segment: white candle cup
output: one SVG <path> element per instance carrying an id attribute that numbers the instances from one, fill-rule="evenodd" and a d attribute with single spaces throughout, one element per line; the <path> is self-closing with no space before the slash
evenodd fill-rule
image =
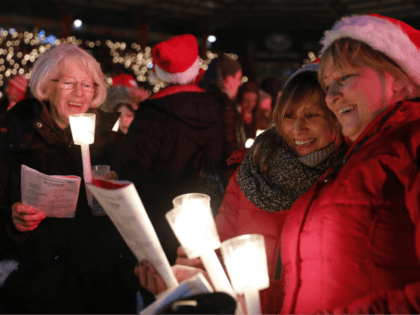
<path id="1" fill-rule="evenodd" d="M 94 142 L 95 125 L 96 115 L 92 114 L 85 113 L 83 114 L 77 114 L 69 116 L 69 120 L 73 138 L 73 142 L 78 145 L 81 145 L 81 152 L 82 156 L 83 166 L 84 179 L 85 183 L 92 183 L 91 165 L 89 148 L 89 144 L 93 144 Z M 92 195 L 90 191 L 86 188 L 87 199 L 89 206 L 92 206 Z"/>
<path id="2" fill-rule="evenodd" d="M 195 258 L 200 257 L 216 291 L 226 292 L 236 298 L 236 296 L 216 255 L 214 250 L 220 247 L 220 240 L 216 228 L 210 205 L 210 196 L 202 194 L 187 194 L 176 197 L 173 201 L 175 208 L 167 213 L 166 217 L 170 225 L 189 258 Z"/>
<path id="3" fill-rule="evenodd" d="M 85 113 L 81 114 L 70 115 L 69 120 L 73 138 L 74 143 L 78 145 L 87 144 L 94 144 L 95 125 L 96 115 L 89 113 Z"/>
<path id="4" fill-rule="evenodd" d="M 258 291 L 269 287 L 269 282 L 267 261 L 264 238 L 262 235 L 252 234 L 239 236 L 225 241 L 221 245 L 221 253 L 233 287 L 236 294 L 245 294 L 245 300 L 249 314 L 261 314 L 261 310 Z"/>
<path id="5" fill-rule="evenodd" d="M 171 227 L 189 258 L 196 258 L 200 256 L 203 249 L 216 249 L 220 247 L 220 241 L 210 206 L 210 196 L 203 194 L 194 193 L 190 194 L 185 194 L 174 198 L 173 203 L 175 208 L 167 213 L 166 217 Z"/>

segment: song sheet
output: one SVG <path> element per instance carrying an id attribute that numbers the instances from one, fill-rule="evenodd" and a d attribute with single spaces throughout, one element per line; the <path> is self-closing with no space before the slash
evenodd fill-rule
<path id="1" fill-rule="evenodd" d="M 22 165 L 21 170 L 21 184 L 22 204 L 32 206 L 41 212 L 45 213 L 47 217 L 66 218 L 74 217 L 76 209 L 80 186 L 81 182 L 81 178 L 77 176 L 46 175 L 31 168 L 25 165 Z"/>

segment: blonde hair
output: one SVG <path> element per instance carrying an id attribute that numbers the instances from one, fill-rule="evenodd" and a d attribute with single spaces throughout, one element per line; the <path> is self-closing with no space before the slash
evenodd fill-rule
<path id="1" fill-rule="evenodd" d="M 105 81 L 105 77 L 98 62 L 91 55 L 74 44 L 65 43 L 57 46 L 46 52 L 35 62 L 29 83 L 31 91 L 35 98 L 41 101 L 48 99 L 49 93 L 52 89 L 49 89 L 50 81 L 57 78 L 57 76 L 65 63 L 70 60 L 74 62 L 82 69 L 86 71 L 91 77 L 96 86 L 95 94 L 90 107 L 95 107 L 100 105 L 105 100 L 107 91 Z"/>
<path id="2" fill-rule="evenodd" d="M 326 66 L 330 59 L 337 69 L 359 68 L 365 66 L 367 66 L 377 70 L 383 74 L 388 73 L 406 89 L 404 98 L 407 99 L 417 96 L 420 90 L 420 86 L 413 82 L 405 72 L 394 61 L 384 54 L 374 49 L 366 43 L 347 37 L 345 38 L 341 38 L 333 42 L 323 53 L 318 72 L 318 79 L 323 89 L 325 90 L 325 86 L 323 80 L 326 72 L 330 71 Z"/>

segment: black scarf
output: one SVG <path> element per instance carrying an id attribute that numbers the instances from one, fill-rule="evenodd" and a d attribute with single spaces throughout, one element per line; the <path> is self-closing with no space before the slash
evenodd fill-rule
<path id="1" fill-rule="evenodd" d="M 298 161 L 296 157 L 284 147 L 278 147 L 275 154 L 269 161 L 269 168 L 263 176 L 252 161 L 255 144 L 248 149 L 240 168 L 237 179 L 240 188 L 247 198 L 259 208 L 269 212 L 276 212 L 290 209 L 297 198 L 298 198 L 317 182 L 320 176 L 345 154 L 348 148 L 347 145 L 341 145 L 337 150 L 333 150 L 329 147 L 311 154 L 326 154 L 327 156 L 321 163 L 314 167 L 308 166 Z M 254 141 L 264 141 L 263 134 Z"/>

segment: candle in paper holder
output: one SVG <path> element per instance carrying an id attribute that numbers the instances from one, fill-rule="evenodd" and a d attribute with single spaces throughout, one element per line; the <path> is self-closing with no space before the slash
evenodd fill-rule
<path id="1" fill-rule="evenodd" d="M 81 146 L 81 150 L 83 163 L 83 167 L 84 177 L 85 183 L 92 183 L 91 166 L 89 147 L 89 144 L 94 144 L 95 125 L 96 115 L 89 113 L 80 114 L 70 115 L 69 118 L 70 125 L 74 143 Z M 92 206 L 92 196 L 90 191 L 86 187 L 87 196 L 89 205 Z"/>
<path id="2" fill-rule="evenodd" d="M 96 115 L 91 113 L 86 113 L 82 114 L 69 115 L 69 119 L 74 143 L 78 145 L 88 145 L 94 143 L 95 123 L 96 119 Z"/>
<path id="3" fill-rule="evenodd" d="M 210 198 L 208 195 L 192 193 L 194 194 L 186 194 L 176 197 L 173 201 L 175 208 L 167 213 L 166 217 L 171 227 L 189 258 L 195 258 L 200 257 L 207 272 L 216 290 L 227 293 L 236 298 L 236 294 L 234 293 L 221 264 L 214 251 L 216 249 L 220 247 L 220 240 L 216 228 L 210 206 Z"/>
<path id="4" fill-rule="evenodd" d="M 249 314 L 261 314 L 261 309 L 258 291 L 269 287 L 269 282 L 267 261 L 264 238 L 262 235 L 254 234 L 248 234 L 235 237 L 225 241 L 221 245 L 221 253 L 233 287 L 236 294 L 245 294 L 245 301 L 247 308 Z"/>

